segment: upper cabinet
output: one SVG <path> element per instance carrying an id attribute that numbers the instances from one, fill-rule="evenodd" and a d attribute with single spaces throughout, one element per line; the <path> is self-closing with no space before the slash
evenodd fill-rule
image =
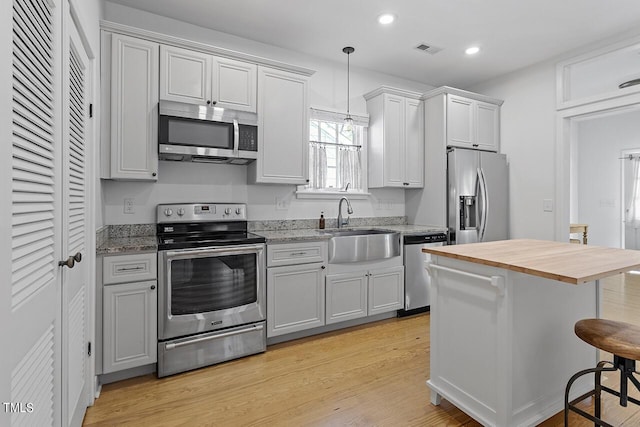
<path id="1" fill-rule="evenodd" d="M 422 98 L 424 100 L 427 155 L 429 158 L 429 147 L 437 148 L 438 153 L 443 152 L 446 147 L 457 147 L 498 152 L 500 141 L 500 107 L 504 101 L 482 95 L 445 86 L 425 93 Z"/>
<path id="2" fill-rule="evenodd" d="M 306 184 L 308 180 L 308 149 L 309 131 L 308 78 L 302 75 L 271 68 L 258 66 L 258 142 L 259 150 L 257 160 L 248 166 L 249 181 L 257 183 L 298 184 Z"/>
<path id="3" fill-rule="evenodd" d="M 111 83 L 103 86 L 102 109 L 104 116 L 102 123 L 102 177 L 109 179 L 136 180 L 157 180 L 158 155 L 157 150 L 158 90 L 159 44 L 124 35 L 104 33 L 102 37 L 103 59 L 101 65 L 102 81 Z"/>
<path id="4" fill-rule="evenodd" d="M 495 152 L 499 151 L 499 105 L 453 94 L 446 94 L 446 142 L 448 146 L 477 149 Z"/>
<path id="5" fill-rule="evenodd" d="M 363 95 L 367 101 L 367 110 L 370 116 L 369 131 L 369 171 L 368 184 L 369 188 L 386 187 L 419 188 L 424 187 L 424 120 L 423 105 L 420 99 L 421 94 L 387 87 L 383 87 Z"/>
<path id="6" fill-rule="evenodd" d="M 256 89 L 257 77 L 257 65 L 232 59 L 213 56 L 209 54 L 176 47 L 163 45 L 160 49 L 160 99 L 165 100 L 183 102 L 201 105 L 209 105 L 241 111 L 256 112 L 257 93 Z"/>
<path id="7" fill-rule="evenodd" d="M 110 23 L 102 23 L 101 44 L 101 178 L 107 179 L 156 181 L 158 173 L 158 110 L 160 100 L 186 103 L 203 106 L 214 106 L 241 112 L 238 116 L 258 118 L 258 159 L 248 167 L 248 179 L 255 183 L 304 184 L 308 183 L 308 153 L 309 125 L 308 82 L 313 70 L 265 58 L 155 33 L 151 36 L 148 32 Z M 153 41 L 144 38 L 152 37 Z"/>

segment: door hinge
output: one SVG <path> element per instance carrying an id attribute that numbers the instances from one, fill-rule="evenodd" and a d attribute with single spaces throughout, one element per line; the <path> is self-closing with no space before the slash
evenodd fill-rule
<path id="1" fill-rule="evenodd" d="M 91 342 L 88 342 L 88 356 L 91 356 L 92 354 L 92 346 Z"/>
<path id="2" fill-rule="evenodd" d="M 92 118 L 93 116 L 93 104 L 91 104 L 93 103 L 89 104 L 89 118 Z"/>

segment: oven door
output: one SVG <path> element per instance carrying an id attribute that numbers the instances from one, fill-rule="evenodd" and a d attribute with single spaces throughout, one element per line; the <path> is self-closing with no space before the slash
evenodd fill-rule
<path id="1" fill-rule="evenodd" d="M 264 244 L 256 244 L 162 251 L 158 251 L 159 286 L 158 317 L 158 336 L 161 340 L 261 321 L 265 319 L 265 283 Z"/>

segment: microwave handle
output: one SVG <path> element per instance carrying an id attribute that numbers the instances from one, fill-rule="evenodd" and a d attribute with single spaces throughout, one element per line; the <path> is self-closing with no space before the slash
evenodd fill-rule
<path id="1" fill-rule="evenodd" d="M 234 135 L 233 144 L 233 149 L 234 155 L 238 156 L 239 154 L 239 125 L 237 119 L 234 119 L 233 122 Z"/>

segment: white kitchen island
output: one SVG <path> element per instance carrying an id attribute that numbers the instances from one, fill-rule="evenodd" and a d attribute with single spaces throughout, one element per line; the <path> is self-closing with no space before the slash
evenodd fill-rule
<path id="1" fill-rule="evenodd" d="M 574 323 L 583 318 L 599 317 L 598 279 L 640 267 L 640 252 L 556 242 L 522 239 L 429 248 L 422 249 L 433 256 L 427 266 L 432 276 L 432 290 L 430 332 L 430 378 L 427 383 L 431 390 L 431 402 L 437 406 L 443 397 L 485 426 L 533 426 L 563 410 L 565 386 L 570 376 L 582 369 L 594 367 L 598 358 L 595 348 L 581 341 L 574 333 Z M 591 385 L 587 382 L 577 382 L 572 389 L 572 397 L 587 391 Z"/>

